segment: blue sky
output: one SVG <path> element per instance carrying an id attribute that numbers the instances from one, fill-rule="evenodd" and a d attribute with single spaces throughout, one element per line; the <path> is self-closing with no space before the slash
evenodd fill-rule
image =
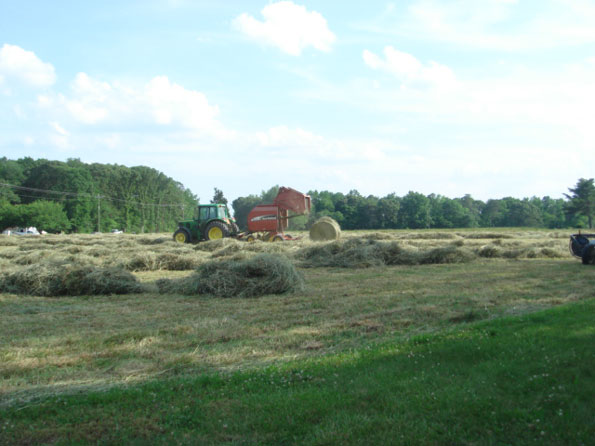
<path id="1" fill-rule="evenodd" d="M 83 161 L 152 166 L 181 182 L 206 202 L 217 186 L 230 199 L 282 185 L 302 190 L 358 191 L 364 195 L 406 194 L 409 190 L 458 197 L 468 193 L 478 199 L 539 196 L 559 197 L 581 177 L 592 178 L 595 170 L 595 2 L 583 0 L 430 0 L 349 2 L 341 1 L 200 1 L 180 0 L 108 1 L 0 1 L 0 156 L 58 159 L 79 158 Z"/>

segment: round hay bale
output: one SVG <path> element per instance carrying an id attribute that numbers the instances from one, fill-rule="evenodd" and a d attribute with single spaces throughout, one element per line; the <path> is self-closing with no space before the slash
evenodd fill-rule
<path id="1" fill-rule="evenodd" d="M 341 232 L 340 225 L 333 219 L 329 217 L 323 217 L 314 222 L 310 229 L 309 235 L 311 240 L 316 241 L 323 241 L 336 240 L 340 238 Z"/>

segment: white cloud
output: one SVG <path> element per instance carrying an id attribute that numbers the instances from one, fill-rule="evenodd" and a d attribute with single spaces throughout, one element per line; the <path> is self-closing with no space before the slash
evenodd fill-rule
<path id="1" fill-rule="evenodd" d="M 384 59 L 377 55 L 367 50 L 363 50 L 363 59 L 366 65 L 373 69 L 386 71 L 392 74 L 405 85 L 416 87 L 435 86 L 433 87 L 450 88 L 456 85 L 456 81 L 455 75 L 449 67 L 432 61 L 425 65 L 416 58 L 410 54 L 397 50 L 391 46 L 384 47 Z"/>
<path id="2" fill-rule="evenodd" d="M 118 95 L 107 82 L 102 82 L 91 79 L 86 73 L 78 73 L 71 85 L 73 95 L 72 99 L 65 99 L 66 107 L 75 119 L 86 124 L 95 124 L 107 118 L 109 114 L 108 108 L 112 107 L 118 103 L 123 97 Z"/>
<path id="3" fill-rule="evenodd" d="M 27 117 L 27 115 L 23 109 L 22 105 L 16 104 L 13 107 L 13 112 L 16 117 L 20 119 L 26 119 Z"/>
<path id="4" fill-rule="evenodd" d="M 6 83 L 11 80 L 35 87 L 48 87 L 54 84 L 55 80 L 55 75 L 54 68 L 51 64 L 41 61 L 33 52 L 25 50 L 16 45 L 4 44 L 0 50 L 0 84 Z"/>
<path id="5" fill-rule="evenodd" d="M 390 150 L 394 147 L 378 141 L 368 140 L 364 141 L 327 138 L 300 128 L 291 128 L 284 125 L 269 128 L 266 132 L 256 132 L 254 136 L 247 135 L 243 138 L 247 141 L 252 140 L 255 146 L 254 150 L 263 151 L 281 158 L 298 158 L 302 157 L 321 165 L 328 165 L 336 162 L 343 163 L 361 162 L 386 159 L 386 150 Z"/>
<path id="6" fill-rule="evenodd" d="M 71 134 L 66 130 L 56 121 L 48 123 L 53 131 L 50 132 L 47 137 L 51 144 L 59 149 L 64 150 L 68 150 L 72 148 L 71 141 Z"/>
<path id="7" fill-rule="evenodd" d="M 574 148 L 578 145 L 595 149 L 592 142 L 595 138 L 595 128 L 592 123 L 592 108 L 595 101 L 595 64 L 590 57 L 571 65 L 561 65 L 548 72 L 521 66 L 503 66 L 498 75 L 477 78 L 467 72 L 458 77 L 447 67 L 434 63 L 423 64 L 414 56 L 386 46 L 383 58 L 367 50 L 363 52 L 363 61 L 370 68 L 392 74 L 398 82 L 380 82 L 375 78 L 341 86 L 326 84 L 322 88 L 308 92 L 307 97 L 335 101 L 345 101 L 355 107 L 368 107 L 375 112 L 382 111 L 385 115 L 398 117 L 398 121 L 403 127 L 425 121 L 427 125 L 441 124 L 450 126 L 461 125 L 461 134 L 469 135 L 482 127 L 499 128 L 499 134 L 492 137 L 501 139 L 514 128 L 525 126 L 527 134 L 540 126 L 544 129 L 536 136 L 571 133 L 575 137 Z M 414 88 L 424 86 L 447 86 L 450 88 Z"/>
<path id="8" fill-rule="evenodd" d="M 134 86 L 124 85 L 118 82 L 107 82 L 94 79 L 84 73 L 78 73 L 71 85 L 71 92 L 68 96 L 59 95 L 57 102 L 46 96 L 38 96 L 38 105 L 51 109 L 56 102 L 63 106 L 73 120 L 86 125 L 106 124 L 121 129 L 133 129 L 143 126 L 194 131 L 203 134 L 224 136 L 227 132 L 217 118 L 219 112 L 218 107 L 210 105 L 205 95 L 198 91 L 190 90 L 170 81 L 167 76 L 156 76 L 143 86 Z"/>
<path id="9" fill-rule="evenodd" d="M 50 122 L 50 126 L 59 134 L 63 136 L 68 136 L 71 134 L 63 128 L 58 122 Z"/>
<path id="10" fill-rule="evenodd" d="M 523 51 L 531 49 L 554 48 L 595 42 L 595 4 L 584 0 L 547 0 L 531 3 L 524 3 L 513 0 L 485 0 L 480 2 L 465 0 L 417 0 L 408 9 L 406 14 L 399 19 L 398 32 L 407 35 L 472 47 L 511 51 Z"/>
<path id="11" fill-rule="evenodd" d="M 322 137 L 301 129 L 302 128 L 291 129 L 286 126 L 277 126 L 269 129 L 265 132 L 257 132 L 256 135 L 258 142 L 262 147 L 272 148 L 277 147 L 283 147 L 293 149 L 298 149 L 318 145 L 323 141 Z"/>
<path id="12" fill-rule="evenodd" d="M 171 83 L 166 76 L 159 76 L 152 79 L 145 87 L 145 96 L 151 108 L 156 123 L 164 125 L 169 125 L 175 122 L 179 123 L 184 127 L 207 131 L 218 129 L 220 125 L 216 118 L 219 113 L 218 107 L 209 105 L 207 98 L 203 93 L 196 91 L 188 90 L 177 84 Z"/>
<path id="13" fill-rule="evenodd" d="M 297 5 L 290 1 L 280 1 L 266 6 L 261 10 L 264 21 L 260 21 L 246 13 L 241 14 L 233 22 L 234 27 L 250 38 L 263 43 L 277 47 L 286 53 L 296 56 L 300 55 L 302 51 L 310 46 L 320 51 L 329 52 L 336 39 L 335 35 L 329 30 L 325 18 L 319 13 L 315 11 L 309 11 L 303 6 Z"/>

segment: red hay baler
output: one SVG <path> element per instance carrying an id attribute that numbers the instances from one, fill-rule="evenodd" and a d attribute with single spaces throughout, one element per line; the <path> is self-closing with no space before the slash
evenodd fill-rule
<path id="1" fill-rule="evenodd" d="M 284 233 L 288 226 L 290 218 L 308 213 L 311 211 L 311 197 L 293 189 L 285 187 L 281 187 L 272 204 L 257 205 L 249 212 L 247 224 L 248 230 L 242 237 L 249 241 L 257 239 L 268 241 L 281 241 L 295 239 Z M 292 213 L 291 217 L 289 214 L 290 210 Z"/>

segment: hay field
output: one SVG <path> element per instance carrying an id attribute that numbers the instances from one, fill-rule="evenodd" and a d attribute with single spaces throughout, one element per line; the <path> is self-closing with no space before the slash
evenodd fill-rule
<path id="1" fill-rule="evenodd" d="M 170 234 L 148 235 L 61 235 L 30 238 L 0 237 L 0 377 L 0 405 L 5 406 L 31 401 L 41 396 L 136 383 L 146 380 L 200 372 L 258 368 L 271 364 L 363 348 L 388 340 L 432 332 L 473 321 L 526 312 L 593 297 L 593 271 L 568 254 L 568 231 L 514 230 L 455 230 L 451 231 L 346 231 L 339 242 L 315 243 L 305 238 L 295 242 L 249 243 L 228 239 L 194 245 L 174 244 Z M 249 295 L 218 293 L 216 285 L 202 286 L 213 276 L 229 277 L 240 265 L 251 287 Z M 252 264 L 262 262 L 282 275 L 282 286 L 270 288 L 272 279 Z M 195 279 L 198 286 L 184 288 Z"/>

